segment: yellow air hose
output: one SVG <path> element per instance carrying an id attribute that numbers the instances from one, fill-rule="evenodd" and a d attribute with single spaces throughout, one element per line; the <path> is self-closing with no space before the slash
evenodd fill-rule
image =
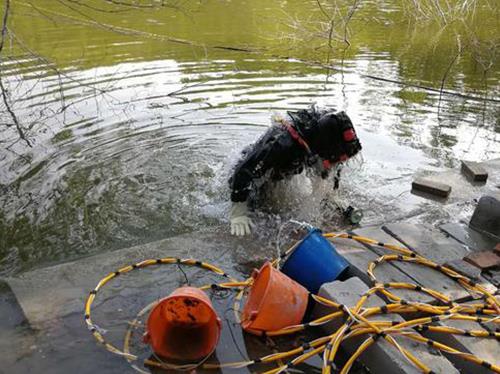
<path id="1" fill-rule="evenodd" d="M 290 350 L 271 354 L 247 361 L 212 364 L 205 362 L 207 358 L 195 364 L 177 365 L 148 359 L 144 361 L 145 365 L 162 368 L 186 371 L 200 367 L 204 369 L 232 368 L 237 369 L 258 364 L 274 364 L 278 366 L 263 373 L 266 374 L 277 374 L 301 363 L 318 353 L 323 355 L 323 374 L 330 374 L 332 365 L 342 343 L 347 340 L 357 336 L 367 336 L 366 340 L 360 345 L 341 370 L 341 374 L 348 373 L 355 360 L 378 339 L 382 338 L 395 347 L 403 356 L 423 373 L 432 373 L 431 369 L 421 362 L 410 352 L 399 345 L 395 337 L 402 337 L 460 357 L 468 361 L 487 368 L 496 373 L 500 373 L 500 366 L 489 363 L 472 354 L 459 351 L 442 343 L 424 337 L 414 331 L 431 331 L 437 333 L 470 336 L 479 338 L 500 340 L 500 331 L 494 329 L 482 330 L 465 330 L 444 325 L 436 326 L 431 324 L 449 319 L 478 322 L 483 326 L 500 323 L 500 301 L 479 284 L 449 268 L 429 260 L 406 248 L 391 244 L 386 244 L 369 238 L 343 233 L 325 233 L 323 237 L 351 239 L 358 242 L 385 248 L 398 254 L 383 255 L 368 265 L 367 273 L 374 285 L 352 307 L 339 304 L 320 295 L 310 295 L 314 301 L 332 309 L 331 313 L 303 324 L 291 326 L 275 331 L 264 332 L 254 331 L 258 335 L 265 335 L 269 337 L 293 334 L 311 327 L 320 326 L 336 319 L 341 319 L 345 322 L 333 333 L 316 339 Z M 98 327 L 91 319 L 92 305 L 100 289 L 116 277 L 134 270 L 156 265 L 174 265 L 195 266 L 225 278 L 225 282 L 201 286 L 200 289 L 227 289 L 237 291 L 234 302 L 234 311 L 237 322 L 240 322 L 239 313 L 245 290 L 252 286 L 252 278 L 242 281 L 235 280 L 218 267 L 211 264 L 191 259 L 180 259 L 170 257 L 159 259 L 148 259 L 135 264 L 126 266 L 105 276 L 90 293 L 86 300 L 84 318 L 88 328 L 96 340 L 112 353 L 122 356 L 139 372 L 148 373 L 134 363 L 139 358 L 130 352 L 130 343 L 134 329 L 138 325 L 140 318 L 154 307 L 154 302 L 143 308 L 129 324 L 125 335 L 123 351 L 105 340 Z M 375 269 L 379 264 L 393 261 L 408 262 L 433 269 L 451 278 L 468 290 L 482 295 L 485 303 L 467 304 L 454 303 L 448 296 L 437 291 L 414 284 L 400 282 L 380 283 L 375 276 Z M 420 302 L 410 302 L 393 294 L 390 289 L 405 289 L 425 293 L 445 305 L 433 305 Z M 381 314 L 413 314 L 424 312 L 427 316 L 401 322 L 375 321 L 367 318 Z M 363 307 L 370 296 L 377 293 L 386 296 L 391 303 L 378 307 Z M 285 257 L 296 247 L 297 243 L 280 256 Z M 275 259 L 272 263 L 276 267 L 280 259 Z M 286 364 L 281 360 L 289 360 Z"/>

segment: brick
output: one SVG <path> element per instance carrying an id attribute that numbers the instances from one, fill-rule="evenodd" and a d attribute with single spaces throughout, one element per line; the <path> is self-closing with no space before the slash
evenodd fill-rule
<path id="1" fill-rule="evenodd" d="M 448 197 L 451 191 L 451 186 L 443 183 L 437 182 L 428 179 L 420 178 L 416 178 L 412 183 L 412 190 L 424 192 L 434 195 L 442 197 Z"/>
<path id="2" fill-rule="evenodd" d="M 383 339 L 379 339 L 358 358 L 371 372 L 389 374 L 402 373 L 420 373 L 421 371 L 411 364 L 402 355 L 399 351 Z M 334 301 L 352 308 L 362 295 L 369 289 L 359 278 L 353 277 L 343 282 L 337 281 L 325 284 L 321 288 L 319 294 Z M 444 357 L 436 354 L 426 346 L 404 338 L 396 338 L 397 342 L 404 348 L 410 351 L 419 360 L 432 369 L 434 373 L 458 373 L 457 369 Z M 367 336 L 361 336 L 353 338 L 341 346 L 352 355 Z M 404 322 L 403 318 L 395 314 L 381 314 L 369 318 L 375 320 L 393 321 Z M 338 319 L 322 326 L 328 333 L 332 333 L 341 326 L 343 320 Z M 365 303 L 366 307 L 380 306 L 385 305 L 384 301 L 374 294 Z M 331 313 L 331 309 L 318 304 L 312 313 L 316 317 Z"/>
<path id="3" fill-rule="evenodd" d="M 464 261 L 468 262 L 473 265 L 481 269 L 481 270 L 485 270 L 500 267 L 500 257 L 493 251 L 476 251 L 478 252 L 473 252 L 464 258 Z"/>
<path id="4" fill-rule="evenodd" d="M 469 180 L 477 182 L 485 182 L 488 177 L 488 173 L 479 163 L 470 161 L 466 161 L 462 160 L 461 163 L 461 171 Z"/>

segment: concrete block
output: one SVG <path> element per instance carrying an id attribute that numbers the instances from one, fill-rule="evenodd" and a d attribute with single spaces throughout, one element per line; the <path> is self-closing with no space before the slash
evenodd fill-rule
<path id="1" fill-rule="evenodd" d="M 485 196 L 481 197 L 469 223 L 470 227 L 480 231 L 485 232 L 497 238 L 500 238 L 500 195 L 493 196 Z"/>
<path id="2" fill-rule="evenodd" d="M 399 373 L 420 373 L 420 371 L 407 360 L 398 350 L 383 339 L 379 339 L 358 358 L 371 372 L 376 373 L 392 374 Z M 331 283 L 324 284 L 321 288 L 319 294 L 336 302 L 352 307 L 369 288 L 358 278 L 351 278 L 343 282 L 336 281 Z M 426 345 L 419 344 L 407 339 L 400 337 L 395 337 L 396 341 L 404 348 L 410 351 L 420 360 L 427 365 L 436 373 L 458 373 L 457 369 L 443 356 L 436 354 L 435 350 L 430 351 Z M 368 336 L 361 336 L 356 338 L 350 339 L 348 344 L 343 344 L 342 347 L 350 354 L 354 353 L 359 346 Z M 380 315 L 371 317 L 372 320 L 382 320 L 403 322 L 403 318 L 399 315 L 387 314 Z M 341 326 L 344 321 L 339 319 L 323 326 L 328 333 L 332 333 Z M 385 304 L 383 300 L 375 295 L 368 299 L 366 306 L 381 306 Z M 324 315 L 331 310 L 319 304 L 312 313 L 317 317 Z"/>
<path id="3" fill-rule="evenodd" d="M 488 172 L 482 167 L 480 163 L 469 161 L 461 160 L 461 172 L 468 178 L 473 181 L 479 182 L 485 182 L 488 177 Z"/>
<path id="4" fill-rule="evenodd" d="M 444 265 L 448 267 L 463 275 L 468 277 L 476 281 L 480 279 L 481 274 L 481 270 L 477 267 L 463 260 L 459 259 L 455 259 L 447 262 Z"/>
<path id="5" fill-rule="evenodd" d="M 443 183 L 438 182 L 423 178 L 416 178 L 412 183 L 412 190 L 414 190 L 423 192 L 442 197 L 448 197 L 451 191 L 451 186 Z"/>
<path id="6" fill-rule="evenodd" d="M 499 191 L 497 186 L 500 186 L 500 159 L 480 163 L 489 173 L 488 178 L 486 182 L 467 182 L 464 177 L 459 168 L 450 169 L 442 172 L 438 172 L 422 171 L 414 175 L 412 179 L 416 179 L 422 177 L 428 180 L 444 183 L 451 186 L 452 192 L 445 201 L 442 197 L 434 196 L 428 193 L 412 190 L 412 195 L 414 195 L 446 204 L 458 204 L 475 199 L 483 195 L 493 194 Z M 448 207 L 460 212 L 460 207 L 448 205 Z M 414 204 L 414 199 L 410 197 L 409 203 Z M 450 212 L 453 215 L 458 213 Z M 483 248 L 487 250 L 492 248 Z"/>
<path id="7" fill-rule="evenodd" d="M 483 270 L 491 269 L 500 267 L 500 257 L 493 251 L 477 251 L 469 254 L 468 256 L 464 257 L 464 261 L 465 261 Z"/>

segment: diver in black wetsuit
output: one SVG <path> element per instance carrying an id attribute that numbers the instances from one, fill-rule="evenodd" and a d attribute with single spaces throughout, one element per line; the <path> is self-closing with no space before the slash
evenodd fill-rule
<path id="1" fill-rule="evenodd" d="M 323 178 L 327 178 L 333 166 L 337 166 L 358 153 L 361 149 L 361 145 L 357 137 L 351 121 L 345 113 L 318 109 L 314 107 L 296 112 L 288 112 L 287 118 L 274 118 L 272 127 L 254 144 L 245 149 L 242 153 L 242 158 L 237 164 L 229 181 L 231 192 L 231 198 L 232 204 L 230 217 L 231 223 L 231 234 L 240 236 L 250 234 L 252 222 L 248 215 L 248 200 L 266 181 L 277 181 L 300 173 L 306 168 L 310 168 Z M 340 168 L 336 167 L 335 183 L 334 188 L 338 188 L 340 173 Z"/>

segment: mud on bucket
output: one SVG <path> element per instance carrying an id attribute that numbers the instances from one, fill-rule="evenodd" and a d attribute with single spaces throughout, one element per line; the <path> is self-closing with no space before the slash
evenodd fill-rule
<path id="1" fill-rule="evenodd" d="M 244 330 L 250 333 L 258 334 L 264 331 L 272 331 L 281 329 L 293 325 L 300 324 L 307 308 L 308 298 L 308 291 L 298 283 L 291 279 L 275 268 L 267 261 L 259 271 L 255 270 L 252 275 L 254 281 L 242 313 L 241 323 Z"/>
<path id="2" fill-rule="evenodd" d="M 322 284 L 336 280 L 348 269 L 349 263 L 338 253 L 333 245 L 324 237 L 319 229 L 312 229 L 291 253 L 282 266 L 281 271 L 305 287 L 312 293 L 316 294 L 319 290 Z"/>
<path id="3" fill-rule="evenodd" d="M 211 354 L 217 345 L 220 336 L 221 322 L 212 306 L 210 299 L 202 290 L 192 287 L 181 287 L 159 302 L 152 310 L 147 321 L 147 330 L 144 341 L 150 345 L 155 353 L 164 358 L 185 361 L 199 360 Z"/>

